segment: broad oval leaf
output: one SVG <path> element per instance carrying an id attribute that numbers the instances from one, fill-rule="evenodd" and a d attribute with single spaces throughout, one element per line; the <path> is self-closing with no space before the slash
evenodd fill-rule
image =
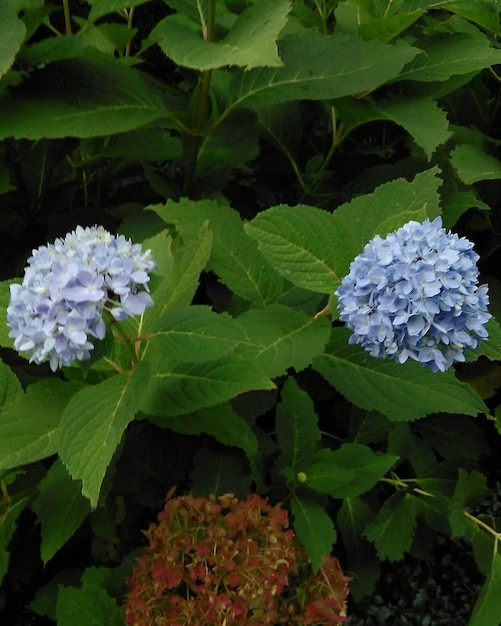
<path id="1" fill-rule="evenodd" d="M 9 7 L 8 3 L 0 3 L 0 22 L 2 29 L 2 36 L 0 39 L 0 78 L 10 69 L 19 50 L 26 34 L 26 28 L 22 20 L 19 19 L 14 11 Z"/>
<path id="2" fill-rule="evenodd" d="M 341 278 L 347 269 L 348 260 L 352 259 L 350 251 L 345 250 L 345 242 L 350 239 L 345 226 L 337 221 L 331 213 L 309 206 L 303 205 L 293 206 L 279 205 L 262 212 L 250 222 L 245 225 L 246 232 L 257 241 L 259 249 L 272 266 L 285 278 L 295 285 L 319 293 L 330 294 L 339 286 Z"/>
<path id="3" fill-rule="evenodd" d="M 259 68 L 245 72 L 241 70 L 236 72 L 230 85 L 230 90 L 225 117 L 233 108 L 267 106 L 278 103 L 299 100 L 327 100 L 360 93 L 370 89 L 374 89 L 398 75 L 402 68 L 418 54 L 419 50 L 403 42 L 393 45 L 386 45 L 376 40 L 366 41 L 359 37 L 344 35 L 335 35 L 329 38 L 311 34 L 307 36 L 289 35 L 279 42 L 279 55 L 283 62 L 283 68 Z"/>
<path id="4" fill-rule="evenodd" d="M 245 339 L 245 334 L 235 320 L 227 314 L 217 314 L 207 306 L 189 306 L 171 311 L 164 315 L 153 325 L 151 332 L 153 336 L 151 350 L 161 358 L 163 354 L 170 355 L 178 361 L 200 362 L 214 360 L 223 356 Z"/>
<path id="5" fill-rule="evenodd" d="M 283 0 L 262 0 L 250 6 L 239 15 L 228 34 L 220 41 L 207 41 L 203 38 L 200 26 L 187 20 L 184 16 L 177 14 L 166 17 L 157 25 L 148 38 L 149 41 L 156 41 L 165 54 L 180 66 L 198 70 L 206 70 L 220 68 L 226 66 L 239 66 L 248 69 L 263 66 L 277 67 L 283 65 L 277 53 L 276 39 L 286 23 L 288 14 L 291 8 L 290 3 Z"/>
<path id="6" fill-rule="evenodd" d="M 326 449 L 319 451 L 311 464 L 303 469 L 306 476 L 305 485 L 318 492 L 328 494 L 335 498 L 343 498 L 361 495 L 367 491 L 388 472 L 398 459 L 397 456 L 373 452 L 369 447 L 360 444 L 348 443 L 342 445 L 335 451 Z"/>
<path id="7" fill-rule="evenodd" d="M 0 139 L 11 137 L 33 139 L 75 137 L 84 138 L 101 136 L 130 130 L 147 124 L 169 114 L 160 95 L 152 89 L 140 72 L 95 53 L 92 57 L 58 61 L 34 70 L 24 82 L 10 91 L 8 95 L 0 101 Z"/>
<path id="8" fill-rule="evenodd" d="M 147 388 L 150 368 L 146 362 L 138 362 L 133 371 L 115 375 L 99 384 L 86 387 L 74 396 L 65 409 L 61 422 L 60 457 L 73 478 L 82 480 L 82 494 L 90 500 L 92 507 L 97 505 L 101 487 L 107 468 L 128 424 L 134 419 L 143 394 Z"/>
<path id="9" fill-rule="evenodd" d="M 220 404 L 247 391 L 258 389 L 274 389 L 274 383 L 266 376 L 250 361 L 236 354 L 229 354 L 218 360 L 200 363 L 188 363 L 165 360 L 163 364 L 155 363 L 148 389 L 141 401 L 140 409 L 145 414 L 159 417 L 185 415 L 203 408 Z"/>
<path id="10" fill-rule="evenodd" d="M 41 380 L 29 386 L 26 393 L 17 395 L 0 413 L 0 469 L 8 469 L 34 462 L 48 457 L 56 453 L 59 447 L 59 428 L 61 417 L 66 406 L 72 397 L 82 386 L 78 383 L 65 383 L 60 380 Z"/>
<path id="11" fill-rule="evenodd" d="M 412 362 L 401 364 L 386 360 L 373 358 L 361 347 L 347 344 L 351 332 L 343 328 L 334 328 L 332 334 L 332 340 L 325 353 L 314 360 L 313 367 L 341 393 L 354 404 L 366 410 L 376 410 L 386 415 L 392 421 L 410 421 L 435 412 L 457 413 L 475 416 L 479 413 L 489 413 L 489 409 L 470 385 L 458 381 L 451 370 L 441 373 L 434 373 L 418 363 Z"/>

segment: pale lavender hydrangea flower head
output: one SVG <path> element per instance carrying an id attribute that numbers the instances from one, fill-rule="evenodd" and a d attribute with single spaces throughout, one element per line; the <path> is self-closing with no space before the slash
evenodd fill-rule
<path id="1" fill-rule="evenodd" d="M 89 358 L 94 345 L 89 338 L 103 339 L 106 333 L 106 325 L 103 319 L 104 312 L 108 311 L 116 321 L 122 321 L 132 316 L 141 314 L 154 303 L 148 292 L 149 272 L 156 267 L 150 251 L 143 251 L 140 244 L 134 244 L 122 235 L 112 235 L 101 226 L 83 228 L 79 226 L 61 239 L 33 251 L 26 268 L 23 283 L 10 285 L 11 297 L 7 312 L 7 321 L 10 328 L 9 336 L 14 339 L 14 348 L 30 355 L 30 362 L 41 363 L 48 360 L 53 371 L 62 366 L 69 366 L 75 360 L 81 361 Z"/>
<path id="2" fill-rule="evenodd" d="M 473 250 L 473 242 L 443 229 L 440 216 L 431 221 L 427 219 L 422 223 L 412 221 L 385 237 L 375 236 L 355 259 L 337 291 L 340 318 L 352 332 L 349 343 L 362 345 L 374 357 L 391 358 L 400 363 L 406 362 L 409 358 L 418 361 L 435 372 L 448 370 L 455 361 L 465 361 L 464 350 L 477 347 L 480 340 L 489 336 L 484 324 L 492 317 L 486 310 L 489 302 L 487 285 L 478 286 L 478 256 Z"/>

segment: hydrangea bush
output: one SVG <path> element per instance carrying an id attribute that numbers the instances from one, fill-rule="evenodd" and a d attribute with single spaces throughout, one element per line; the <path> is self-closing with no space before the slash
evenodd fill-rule
<path id="1" fill-rule="evenodd" d="M 344 571 L 351 577 L 346 616 L 375 592 L 381 573 L 395 562 L 430 554 L 442 534 L 470 546 L 481 591 L 455 600 L 472 607 L 469 626 L 500 626 L 501 528 L 482 504 L 499 483 L 501 357 L 498 188 L 501 172 L 498 152 L 499 8 L 494 2 L 363 2 L 356 0 L 78 1 L 18 0 L 0 4 L 0 23 L 7 34 L 0 57 L 0 299 L 4 322 L 0 327 L 0 623 L 69 626 L 124 626 L 127 598 L 171 585 L 158 599 L 176 598 L 172 611 L 195 611 L 197 590 L 214 619 L 274 619 L 273 615 L 310 624 L 344 616 Z M 183 506 L 188 517 L 166 515 L 147 535 L 154 548 L 145 548 L 142 530 L 162 507 L 167 490 L 181 494 L 166 506 Z M 241 548 L 247 532 L 265 555 L 256 569 L 242 556 L 233 562 L 230 541 Z M 224 549 L 209 564 L 207 542 L 194 529 L 197 514 L 220 538 Z M 196 581 L 178 552 L 195 541 Z M 202 578 L 206 573 L 223 582 L 215 596 Z M 158 549 L 176 562 L 153 564 L 151 550 Z M 417 620 L 410 595 L 400 621 Z M 191 529 L 167 542 L 168 526 Z M 288 564 L 266 560 L 274 548 Z M 241 529 L 242 515 L 258 525 Z M 261 542 L 263 529 L 278 542 Z"/>
<path id="2" fill-rule="evenodd" d="M 349 578 L 344 575 L 337 559 L 328 555 L 315 575 L 312 570 L 306 551 L 295 541 L 293 532 L 289 527 L 287 511 L 278 505 L 273 506 L 255 493 L 239 501 L 232 493 L 213 498 L 183 496 L 169 499 L 158 517 L 158 524 L 151 524 L 147 532 L 149 544 L 139 560 L 129 581 L 130 588 L 126 606 L 126 625 L 131 626 L 146 626 L 174 624 L 189 626 L 193 624 L 275 625 L 279 624 L 319 626 L 332 626 L 346 622 L 346 602 Z"/>

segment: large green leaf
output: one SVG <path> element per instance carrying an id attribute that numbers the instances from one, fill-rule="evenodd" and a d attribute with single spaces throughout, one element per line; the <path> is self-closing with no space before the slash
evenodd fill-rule
<path id="1" fill-rule="evenodd" d="M 101 136 L 131 130 L 163 117 L 168 113 L 160 95 L 152 89 L 140 72 L 105 57 L 90 57 L 55 62 L 34 70 L 24 82 L 10 91 L 8 96 L 0 100 L 0 138 L 12 137 L 29 139 Z"/>
<path id="2" fill-rule="evenodd" d="M 92 507 L 97 505 L 101 487 L 107 468 L 127 426 L 134 419 L 143 394 L 148 386 L 149 368 L 145 362 L 138 362 L 133 372 L 118 374 L 98 384 L 84 388 L 72 398 L 65 409 L 61 422 L 60 456 L 72 477 L 82 481 L 82 494 L 90 500 Z"/>
<path id="3" fill-rule="evenodd" d="M 463 33 L 455 33 L 427 38 L 419 43 L 424 53 L 417 56 L 410 64 L 405 67 L 397 80 L 430 81 L 443 81 L 456 74 L 467 74 L 474 71 L 478 71 L 501 62 L 501 50 L 492 47 L 488 38 L 484 36 L 474 35 Z"/>
<path id="4" fill-rule="evenodd" d="M 167 427 L 176 432 L 188 435 L 198 435 L 202 433 L 208 434 L 224 445 L 237 447 L 244 450 L 250 460 L 254 459 L 258 452 L 258 441 L 256 435 L 247 421 L 235 412 L 229 402 L 211 407 L 204 408 L 188 415 L 176 416 L 171 415 L 163 420 L 157 417 L 156 422 Z"/>
<path id="5" fill-rule="evenodd" d="M 372 590 L 379 574 L 379 565 L 373 547 L 363 535 L 366 527 L 372 520 L 374 516 L 373 512 L 367 504 L 359 497 L 351 497 L 343 499 L 337 518 L 337 525 L 342 537 L 343 546 L 346 551 L 346 556 L 349 570 L 356 573 L 350 584 L 350 592 L 355 598 L 367 596 Z"/>
<path id="6" fill-rule="evenodd" d="M 2 3 L 0 6 L 0 23 L 2 26 L 2 36 L 0 39 L 0 78 L 10 69 L 25 37 L 26 32 L 26 28 L 23 22 L 19 19 L 14 11 L 10 8 L 8 4 Z"/>
<path id="7" fill-rule="evenodd" d="M 377 109 L 383 113 L 385 118 L 401 126 L 413 137 L 415 141 L 424 151 L 429 160 L 437 148 L 437 147 L 445 143 L 452 134 L 448 129 L 449 125 L 446 113 L 432 100 L 420 97 L 409 97 L 405 98 L 391 98 L 378 104 Z"/>
<path id="8" fill-rule="evenodd" d="M 109 596 L 102 587 L 88 584 L 84 584 L 81 588 L 76 588 L 60 585 L 57 601 L 57 626 L 104 626 L 123 626 L 125 619 L 124 606 L 118 606 L 115 600 Z"/>
<path id="9" fill-rule="evenodd" d="M 278 272 L 293 284 L 319 293 L 330 294 L 337 288 L 353 257 L 349 244 L 350 240 L 346 227 L 328 212 L 310 206 L 302 205 L 295 206 L 279 205 L 262 212 L 244 227 L 246 232 L 258 242 L 259 249 L 274 268 Z"/>
<path id="10" fill-rule="evenodd" d="M 307 393 L 301 390 L 293 378 L 289 378 L 281 389 L 281 401 L 277 408 L 276 423 L 276 437 L 285 462 L 296 472 L 302 471 L 311 461 L 317 449 L 321 436 L 321 432 L 318 426 L 318 418 L 315 412 L 313 402 Z"/>
<path id="11" fill-rule="evenodd" d="M 401 178 L 379 185 L 372 193 L 359 196 L 337 208 L 334 215 L 336 219 L 343 224 L 350 240 L 350 246 L 354 251 L 352 259 L 363 250 L 364 246 L 377 234 L 383 237 L 402 226 L 410 220 L 423 221 L 426 217 L 433 218 L 440 214 L 438 189 L 442 182 L 438 175 L 439 169 L 435 166 L 416 175 L 411 182 Z"/>
<path id="12" fill-rule="evenodd" d="M 8 547 L 12 537 L 16 529 L 16 522 L 20 515 L 30 502 L 32 496 L 25 496 L 17 500 L 8 507 L 7 511 L 3 513 L 0 519 L 0 584 L 8 571 L 10 558 Z"/>
<path id="13" fill-rule="evenodd" d="M 189 306 L 176 309 L 163 315 L 152 327 L 150 332 L 153 336 L 153 344 L 151 348 L 158 352 L 162 351 L 161 357 L 171 355 L 177 360 L 194 362 L 214 360 L 223 356 L 245 339 L 245 333 L 235 320 L 225 313 L 219 314 L 214 312 L 207 306 Z"/>
<path id="14" fill-rule="evenodd" d="M 491 569 L 475 606 L 471 618 L 469 622 L 469 626 L 499 626 L 501 613 L 501 554 L 497 553 L 493 554 Z"/>
<path id="15" fill-rule="evenodd" d="M 80 389 L 81 385 L 77 383 L 65 383 L 60 380 L 48 379 L 30 385 L 25 394 L 18 394 L 0 413 L 0 469 L 6 469 L 30 463 L 50 456 L 58 451 L 59 443 L 59 425 L 63 411 L 71 397 Z"/>
<path id="16" fill-rule="evenodd" d="M 354 129 L 370 122 L 385 120 L 391 121 L 403 127 L 423 150 L 429 159 L 438 146 L 444 143 L 451 135 L 446 114 L 431 98 L 421 97 L 410 97 L 402 98 L 394 97 L 375 103 L 353 97 L 340 99 L 335 102 L 336 114 L 343 123 L 343 131 L 345 138 Z"/>
<path id="17" fill-rule="evenodd" d="M 4 406 L 14 399 L 18 395 L 22 394 L 22 388 L 17 376 L 13 373 L 11 369 L 0 360 L 0 407 Z"/>
<path id="18" fill-rule="evenodd" d="M 367 491 L 388 472 L 398 459 L 396 456 L 373 452 L 369 447 L 359 444 L 347 443 L 342 445 L 335 451 L 326 449 L 319 451 L 315 456 L 310 465 L 303 468 L 305 476 L 304 484 L 315 491 L 330 495 L 335 498 L 341 498 L 357 496 Z"/>
<path id="19" fill-rule="evenodd" d="M 455 147 L 451 154 L 451 162 L 456 171 L 459 178 L 466 184 L 471 184 L 485 180 L 494 180 L 501 179 L 501 161 L 483 150 L 480 146 L 467 144 L 460 144 Z"/>
<path id="20" fill-rule="evenodd" d="M 300 542 L 306 549 L 310 558 L 314 572 L 318 571 L 322 563 L 323 559 L 331 553 L 333 544 L 336 540 L 337 534 L 332 520 L 323 506 L 316 501 L 303 498 L 292 492 L 290 501 L 291 505 L 291 511 L 294 518 L 293 526 L 297 537 Z"/>
<path id="21" fill-rule="evenodd" d="M 313 367 L 340 392 L 355 405 L 367 410 L 376 410 L 386 415 L 393 421 L 408 421 L 436 412 L 456 413 L 475 416 L 482 411 L 489 415 L 489 410 L 472 387 L 457 380 L 451 370 L 441 373 L 434 373 L 416 362 L 409 362 L 401 364 L 386 360 L 373 358 L 360 347 L 348 344 L 349 330 L 335 327 L 332 334 L 332 340 L 325 353 L 314 360 Z"/>
<path id="22" fill-rule="evenodd" d="M 47 473 L 46 477 L 39 484 L 39 494 L 34 501 L 33 507 L 41 527 L 41 544 L 40 548 L 42 560 L 45 565 L 56 553 L 73 535 L 79 527 L 89 512 L 89 502 L 81 495 L 81 483 L 71 479 L 66 469 L 60 461 L 56 460 Z"/>
<path id="23" fill-rule="evenodd" d="M 87 0 L 88 4 L 92 6 L 88 17 L 89 21 L 94 21 L 106 15 L 107 15 L 144 4 L 150 0 Z"/>
<path id="24" fill-rule="evenodd" d="M 160 363 L 155 362 L 149 386 L 141 401 L 141 410 L 147 414 L 157 416 L 184 415 L 208 407 L 220 404 L 244 392 L 256 389 L 273 389 L 275 384 L 251 362 L 236 354 L 229 354 L 215 361 L 200 363 L 185 363 L 167 359 Z"/>
<path id="25" fill-rule="evenodd" d="M 387 559 L 391 561 L 396 561 L 402 559 L 405 553 L 411 549 L 416 523 L 416 516 L 417 512 L 413 496 L 405 493 L 398 492 L 386 500 L 373 522 L 368 525 L 364 534 L 375 546 L 380 559 Z"/>
<path id="26" fill-rule="evenodd" d="M 257 107 L 298 100 L 326 100 L 360 93 L 370 89 L 374 89 L 398 75 L 402 68 L 418 54 L 419 50 L 403 42 L 393 45 L 386 45 L 376 40 L 366 41 L 360 38 L 347 35 L 337 35 L 330 37 L 310 34 L 306 36 L 289 35 L 279 42 L 279 55 L 283 62 L 283 67 L 272 69 L 268 68 L 256 69 L 245 72 L 241 69 L 235 73 L 231 83 L 225 115 L 232 109 L 243 107 Z"/>
<path id="27" fill-rule="evenodd" d="M 279 67 L 282 63 L 277 53 L 276 39 L 286 23 L 288 14 L 291 8 L 290 3 L 284 0 L 257 0 L 254 4 L 245 9 L 237 18 L 230 31 L 222 40 L 209 42 L 204 39 L 201 27 L 180 14 L 171 15 L 160 21 L 149 36 L 148 41 L 156 41 L 165 54 L 178 65 L 198 70 L 206 70 L 230 66 L 239 66 L 247 69 L 264 66 Z"/>
<path id="28" fill-rule="evenodd" d="M 143 317 L 141 332 L 148 333 L 161 317 L 170 311 L 190 304 L 199 286 L 200 274 L 206 267 L 210 257 L 213 238 L 212 232 L 208 228 L 208 224 L 204 223 L 190 238 L 186 243 L 178 247 L 174 251 L 170 251 L 171 243 L 164 233 L 162 240 L 165 249 L 162 255 L 163 261 L 160 263 L 160 255 L 155 255 L 155 258 L 160 265 L 160 273 L 152 278 L 151 293 L 155 305 L 146 311 Z M 155 254 L 155 247 L 152 252 Z"/>
<path id="29" fill-rule="evenodd" d="M 295 311 L 283 305 L 271 305 L 263 309 L 251 309 L 240 316 L 237 320 L 246 334 L 246 342 L 240 345 L 237 350 L 244 358 L 252 362 L 271 378 L 275 378 L 286 373 L 286 369 L 293 368 L 297 371 L 301 371 L 310 365 L 314 357 L 321 353 L 330 337 L 330 324 L 326 317 L 314 320 L 301 311 Z"/>
<path id="30" fill-rule="evenodd" d="M 237 296 L 261 306 L 265 306 L 277 300 L 283 292 L 283 282 L 281 277 L 258 252 L 256 243 L 244 233 L 243 223 L 238 213 L 229 207 L 208 199 L 196 202 L 183 197 L 179 203 L 168 202 L 165 206 L 150 206 L 167 224 L 174 224 L 179 230 L 184 240 L 188 242 L 193 236 L 195 231 L 207 222 L 214 237 L 209 266 Z"/>

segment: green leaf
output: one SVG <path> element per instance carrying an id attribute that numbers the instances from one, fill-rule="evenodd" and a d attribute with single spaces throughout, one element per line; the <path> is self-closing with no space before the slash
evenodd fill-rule
<path id="1" fill-rule="evenodd" d="M 0 101 L 0 138 L 14 137 L 30 139 L 76 137 L 96 137 L 131 130 L 165 116 L 167 111 L 160 95 L 150 88 L 146 80 L 139 72 L 107 58 L 96 54 L 96 58 L 69 59 L 52 63 L 44 67 L 33 70 L 23 83 L 12 89 L 7 97 Z"/>
<path id="2" fill-rule="evenodd" d="M 497 35 L 501 35 L 501 26 L 499 18 L 499 8 L 496 3 L 492 3 L 487 0 L 469 0 L 468 3 L 461 2 L 453 3 L 447 2 L 445 9 L 455 14 L 463 17 L 470 22 L 476 23 L 484 29 L 488 30 Z"/>
<path id="3" fill-rule="evenodd" d="M 87 0 L 87 3 L 92 6 L 88 18 L 89 21 L 95 21 L 104 16 L 117 12 L 144 4 L 150 0 Z"/>
<path id="4" fill-rule="evenodd" d="M 336 20 L 336 28 L 343 32 L 358 33 L 365 39 L 371 39 L 376 38 L 382 41 L 389 41 L 405 30 L 421 17 L 425 9 L 411 8 L 399 5 L 393 9 L 392 5 L 387 6 L 377 3 L 361 3 L 356 0 L 345 0 L 337 5 L 334 13 Z"/>
<path id="5" fill-rule="evenodd" d="M 114 599 L 110 597 L 102 587 L 84 584 L 80 589 L 60 585 L 57 603 L 57 626 L 104 626 L 122 626 L 125 622 L 125 612 L 123 606 L 119 607 Z"/>
<path id="6" fill-rule="evenodd" d="M 283 67 L 274 69 L 266 68 L 235 72 L 229 88 L 229 96 L 225 116 L 233 109 L 244 107 L 257 107 L 298 100 L 326 100 L 360 93 L 370 89 L 374 89 L 397 76 L 405 64 L 412 60 L 420 51 L 401 41 L 396 45 L 386 45 L 376 40 L 366 41 L 360 38 L 346 35 L 336 35 L 328 38 L 311 33 L 305 36 L 289 35 L 279 42 L 279 55 L 283 62 Z"/>
<path id="7" fill-rule="evenodd" d="M 467 362 L 476 360 L 480 356 L 485 356 L 492 361 L 501 360 L 501 326 L 493 316 L 486 324 L 486 328 L 489 334 L 488 339 L 481 340 L 476 349 L 467 352 Z M 491 302 L 491 308 L 495 301 L 491 292 L 490 298 Z M 491 309 L 492 313 L 495 314 L 495 312 Z"/>
<path id="8" fill-rule="evenodd" d="M 208 229 L 208 224 L 204 223 L 189 241 L 172 252 L 167 250 L 170 246 L 170 240 L 165 238 L 165 232 L 162 237 L 165 247 L 164 260 L 160 267 L 160 276 L 152 278 L 151 295 L 154 301 L 154 306 L 146 311 L 143 317 L 142 333 L 147 334 L 162 316 L 178 307 L 183 307 L 190 304 L 199 286 L 201 272 L 206 268 L 210 256 L 213 238 L 212 234 Z"/>
<path id="9" fill-rule="evenodd" d="M 466 535 L 469 529 L 469 524 L 464 513 L 466 508 L 470 508 L 479 502 L 484 494 L 486 489 L 486 479 L 484 475 L 477 471 L 473 471 L 468 473 L 463 469 L 459 467 L 458 474 L 458 478 L 452 499 L 449 515 L 449 520 L 452 536 L 457 537 Z"/>
<path id="10" fill-rule="evenodd" d="M 15 399 L 15 398 L 23 393 L 21 385 L 17 377 L 7 365 L 5 365 L 0 359 L 0 408 L 4 406 Z M 1 416 L 0 418 L 0 425 L 1 423 Z"/>
<path id="11" fill-rule="evenodd" d="M 315 573 L 318 571 L 324 558 L 330 554 L 337 535 L 333 522 L 323 506 L 315 501 L 303 498 L 292 492 L 291 497 L 291 511 L 294 518 L 294 530 L 299 541 L 306 549 L 308 553 Z"/>
<path id="12" fill-rule="evenodd" d="M 350 249 L 346 249 L 345 241 L 349 237 L 345 227 L 337 221 L 336 217 L 325 211 L 310 206 L 302 205 L 293 206 L 278 205 L 260 213 L 250 222 L 245 225 L 246 232 L 258 242 L 259 249 L 276 271 L 295 285 L 319 293 L 330 294 L 336 289 L 352 258 Z"/>
<path id="13" fill-rule="evenodd" d="M 156 364 L 157 368 L 153 371 L 148 388 L 141 399 L 141 411 L 149 415 L 160 416 L 170 416 L 185 415 L 203 408 L 220 404 L 244 392 L 256 389 L 274 389 L 274 383 L 246 359 L 232 353 L 215 361 L 194 364 L 166 360 L 162 365 Z"/>
<path id="14" fill-rule="evenodd" d="M 276 39 L 286 23 L 291 4 L 283 0 L 260 0 L 244 10 L 237 18 L 230 31 L 221 41 L 211 42 L 204 40 L 200 26 L 188 20 L 182 15 L 178 14 L 169 16 L 160 21 L 149 36 L 149 41 L 156 41 L 164 53 L 178 65 L 198 70 L 207 70 L 230 66 L 239 66 L 247 69 L 264 66 L 277 67 L 283 65 L 277 53 Z"/>
<path id="15" fill-rule="evenodd" d="M 148 386 L 149 368 L 147 363 L 138 362 L 132 372 L 118 374 L 96 385 L 84 388 L 73 397 L 64 411 L 61 423 L 60 457 L 73 478 L 82 480 L 82 494 L 89 499 L 93 508 L 97 505 L 101 487 L 107 468 L 127 426 L 135 417 L 138 407 Z"/>
<path id="16" fill-rule="evenodd" d="M 218 204 L 213 200 L 192 201 L 183 197 L 179 203 L 168 202 L 165 206 L 150 206 L 167 224 L 175 224 L 186 243 L 193 237 L 194 231 L 208 221 L 210 229 L 214 236 L 212 251 L 209 266 L 236 295 L 259 306 L 265 306 L 277 300 L 283 292 L 283 280 L 259 253 L 255 242 L 245 234 L 242 221 L 238 213 L 230 207 Z"/>
<path id="17" fill-rule="evenodd" d="M 396 561 L 402 559 L 405 552 L 408 552 L 412 544 L 416 522 L 416 508 L 413 496 L 403 493 L 396 493 L 387 500 L 381 508 L 373 522 L 368 525 L 365 534 L 368 539 L 374 543 L 380 559 L 387 559 L 391 561 Z"/>
<path id="18" fill-rule="evenodd" d="M 47 564 L 61 547 L 71 538 L 89 513 L 89 503 L 81 494 L 81 483 L 71 479 L 62 463 L 57 459 L 47 472 L 46 477 L 40 482 L 38 495 L 33 504 L 33 509 L 36 513 L 41 527 L 41 555 L 43 563 Z"/>
<path id="19" fill-rule="evenodd" d="M 204 408 L 188 415 L 178 416 L 170 416 L 163 421 L 159 417 L 155 422 L 176 432 L 187 435 L 199 435 L 203 433 L 210 435 L 224 445 L 237 447 L 244 450 L 249 459 L 254 459 L 258 453 L 258 441 L 256 435 L 249 425 L 247 421 L 235 412 L 229 402 L 212 407 Z"/>
<path id="20" fill-rule="evenodd" d="M 407 97 L 405 98 L 391 98 L 378 104 L 377 109 L 384 113 L 385 118 L 392 121 L 401 126 L 413 137 L 416 142 L 424 151 L 429 160 L 437 148 L 437 147 L 445 143 L 453 133 L 448 130 L 449 125 L 446 113 L 432 100 L 420 97 Z"/>
<path id="21" fill-rule="evenodd" d="M 454 148 L 451 154 L 451 162 L 456 171 L 459 178 L 466 184 L 471 184 L 485 180 L 496 180 L 501 178 L 501 162 L 497 159 L 484 151 L 480 146 L 467 144 L 460 144 Z"/>
<path id="22" fill-rule="evenodd" d="M 350 592 L 357 599 L 365 596 L 372 592 L 379 575 L 379 565 L 375 557 L 375 553 L 372 546 L 363 535 L 366 527 L 372 521 L 374 514 L 367 504 L 357 497 L 349 497 L 343 499 L 337 518 L 337 525 L 341 534 L 343 546 L 346 552 L 349 571 L 356 573 L 350 584 Z"/>
<path id="23" fill-rule="evenodd" d="M 307 393 L 301 390 L 293 378 L 288 378 L 281 391 L 281 401 L 278 405 L 276 417 L 276 437 L 285 462 L 291 467 L 294 472 L 302 471 L 311 461 L 318 447 L 318 443 L 322 437 L 318 424 L 318 418 L 315 412 L 313 401 Z"/>
<path id="24" fill-rule="evenodd" d="M 218 188 L 223 188 L 231 175 L 235 170 L 254 160 L 259 155 L 260 149 L 260 134 L 256 124 L 255 114 L 249 110 L 241 109 L 233 113 L 200 139 L 195 176 L 201 178 L 205 187 Z"/>
<path id="25" fill-rule="evenodd" d="M 16 529 L 16 525 L 17 519 L 30 502 L 32 496 L 26 496 L 20 498 L 10 505 L 6 511 L 4 511 L 0 517 L 0 584 L 8 571 L 10 556 L 8 549 L 11 539 Z"/>
<path id="26" fill-rule="evenodd" d="M 492 559 L 492 566 L 484 586 L 483 586 L 469 622 L 469 626 L 499 626 L 501 613 L 501 554 L 495 553 Z"/>
<path id="27" fill-rule="evenodd" d="M 25 37 L 26 32 L 26 28 L 22 20 L 19 19 L 14 11 L 7 5 L 3 3 L 0 6 L 0 23 L 2 26 L 2 36 L 0 40 L 0 78 L 10 69 Z"/>
<path id="28" fill-rule="evenodd" d="M 297 372 L 309 367 L 314 357 L 321 353 L 329 339 L 330 333 L 330 324 L 326 317 L 314 320 L 301 311 L 295 311 L 283 305 L 271 305 L 264 309 L 250 309 L 236 319 L 246 334 L 246 343 L 242 344 L 237 348 L 237 352 L 250 361 L 271 378 L 275 378 L 285 373 L 287 369 L 294 368 Z"/>
<path id="29" fill-rule="evenodd" d="M 246 497 L 250 491 L 252 479 L 245 460 L 230 449 L 216 450 L 203 448 L 196 453 L 193 460 L 194 464 L 194 469 L 191 475 L 193 494 L 205 497 L 212 495 L 217 496 L 232 493 L 241 498 Z"/>
<path id="30" fill-rule="evenodd" d="M 350 247 L 353 251 L 353 255 L 350 261 L 363 250 L 364 246 L 377 234 L 383 237 L 402 226 L 410 220 L 423 221 L 426 217 L 433 218 L 440 214 L 438 189 L 442 182 L 438 175 L 439 169 L 435 166 L 416 175 L 411 182 L 401 178 L 383 184 L 377 187 L 372 193 L 357 197 L 337 208 L 334 214 L 337 220 L 343 224 L 350 239 Z"/>
<path id="31" fill-rule="evenodd" d="M 162 316 L 152 327 L 150 332 L 153 336 L 152 350 L 158 351 L 160 347 L 163 354 L 171 355 L 177 360 L 181 361 L 200 362 L 218 359 L 234 348 L 245 339 L 245 334 L 237 322 L 226 313 L 218 314 L 214 312 L 207 306 L 190 306 L 176 309 Z"/>
<path id="32" fill-rule="evenodd" d="M 418 55 L 412 62 L 403 69 L 397 80 L 430 81 L 443 81 L 456 74 L 467 74 L 474 71 L 478 71 L 501 62 L 501 50 L 492 48 L 489 39 L 484 36 L 474 35 L 463 33 L 452 33 L 428 38 L 418 43 L 424 52 Z"/>
<path id="33" fill-rule="evenodd" d="M 49 457 L 58 451 L 59 443 L 59 425 L 63 411 L 72 397 L 82 386 L 78 383 L 65 383 L 60 380 L 53 379 L 39 381 L 29 386 L 26 393 L 17 395 L 0 413 L 0 469 L 7 469 L 30 463 Z"/>
<path id="34" fill-rule="evenodd" d="M 356 405 L 367 410 L 375 410 L 386 415 L 393 421 L 406 421 L 413 420 L 431 413 L 440 412 L 463 414 L 475 416 L 482 412 L 489 414 L 488 408 L 471 386 L 457 380 L 452 370 L 441 373 L 434 373 L 415 361 L 399 364 L 388 360 L 372 358 L 362 347 L 347 344 L 350 334 L 348 330 L 335 327 L 332 332 L 332 340 L 324 354 L 314 359 L 313 366 L 320 374 L 348 399 Z"/>
<path id="35" fill-rule="evenodd" d="M 328 494 L 337 499 L 361 495 L 367 491 L 386 474 L 399 458 L 396 456 L 373 452 L 369 447 L 359 444 L 347 443 L 342 445 L 335 451 L 324 449 L 317 453 L 312 464 L 303 469 L 306 479 L 303 484 L 320 493 Z"/>

